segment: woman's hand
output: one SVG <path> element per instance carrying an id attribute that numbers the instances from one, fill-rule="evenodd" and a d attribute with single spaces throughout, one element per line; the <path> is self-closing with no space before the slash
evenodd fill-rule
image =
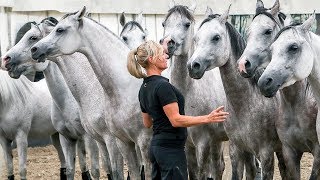
<path id="1" fill-rule="evenodd" d="M 226 119 L 229 114 L 229 113 L 224 111 L 224 106 L 221 106 L 211 112 L 208 116 L 208 122 L 222 122 L 226 120 Z"/>

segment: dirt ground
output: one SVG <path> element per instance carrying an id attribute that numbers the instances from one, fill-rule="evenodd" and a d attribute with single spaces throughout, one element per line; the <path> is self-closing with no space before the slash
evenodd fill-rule
<path id="1" fill-rule="evenodd" d="M 54 147 L 51 145 L 46 147 L 28 148 L 27 169 L 27 179 L 32 180 L 59 180 L 59 169 L 60 167 L 58 157 Z M 301 179 L 304 180 L 308 179 L 311 171 L 313 158 L 311 154 L 305 153 L 302 160 L 301 167 Z M 225 156 L 226 167 L 225 169 L 223 179 L 231 179 L 231 170 L 230 159 L 226 151 Z M 13 154 L 14 158 L 14 163 L 15 167 L 14 171 L 15 175 L 15 179 L 20 179 L 18 171 L 18 167 L 17 152 L 15 149 Z M 77 163 L 75 178 L 77 180 L 81 180 L 81 174 L 78 162 Z M 1 179 L 6 179 L 6 167 L 1 167 Z M 279 173 L 277 165 L 275 165 L 275 174 L 274 179 L 281 179 Z M 106 174 L 101 168 L 100 173 L 101 180 L 106 180 L 107 178 Z"/>

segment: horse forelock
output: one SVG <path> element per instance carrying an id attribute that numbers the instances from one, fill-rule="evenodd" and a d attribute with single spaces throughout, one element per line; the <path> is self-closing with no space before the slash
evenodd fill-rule
<path id="1" fill-rule="evenodd" d="M 120 34 L 121 34 L 125 31 L 123 30 L 129 29 L 130 32 L 135 26 L 139 28 L 143 33 L 145 33 L 144 29 L 142 27 L 138 22 L 134 21 L 129 21 L 129 22 L 125 24 Z"/>
<path id="2" fill-rule="evenodd" d="M 195 20 L 194 16 L 190 11 L 187 6 L 179 5 L 175 5 L 175 6 L 168 10 L 168 12 L 165 18 L 164 22 L 168 21 L 167 20 L 173 13 L 178 12 L 178 14 L 182 15 L 180 16 L 184 16 L 188 19 L 193 22 L 195 22 Z"/>
<path id="3" fill-rule="evenodd" d="M 211 15 L 207 16 L 208 17 L 204 19 L 201 23 L 198 29 L 199 30 L 202 26 L 204 24 L 207 22 L 211 21 L 213 19 L 220 17 L 220 15 L 218 14 L 209 14 Z"/>
<path id="4" fill-rule="evenodd" d="M 266 11 L 260 10 L 262 11 L 256 11 L 256 13 L 254 17 L 253 16 L 253 21 L 257 16 L 262 15 L 264 15 L 268 17 L 273 21 L 280 27 L 283 26 L 285 17 L 286 17 L 286 15 L 280 12 L 278 15 L 279 21 L 281 22 L 278 22 L 272 14 Z"/>

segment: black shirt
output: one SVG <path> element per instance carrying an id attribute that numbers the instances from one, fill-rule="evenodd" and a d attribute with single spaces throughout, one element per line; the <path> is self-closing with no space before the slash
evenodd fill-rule
<path id="1" fill-rule="evenodd" d="M 139 92 L 139 99 L 142 112 L 147 113 L 152 117 L 153 121 L 153 137 L 152 144 L 155 145 L 165 146 L 176 145 L 184 145 L 187 135 L 187 128 L 176 128 L 172 126 L 170 122 L 163 109 L 163 106 L 177 101 L 179 108 L 179 112 L 181 115 L 185 115 L 184 108 L 184 99 L 183 95 L 179 92 L 177 88 L 170 84 L 168 79 L 161 76 L 153 75 L 145 78 Z"/>

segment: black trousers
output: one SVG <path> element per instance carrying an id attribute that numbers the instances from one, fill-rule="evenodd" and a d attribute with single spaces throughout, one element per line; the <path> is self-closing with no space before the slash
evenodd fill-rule
<path id="1" fill-rule="evenodd" d="M 187 166 L 187 162 L 185 153 L 184 148 L 163 147 L 161 146 L 150 146 L 150 158 L 152 165 L 152 180 L 188 180 Z"/>

